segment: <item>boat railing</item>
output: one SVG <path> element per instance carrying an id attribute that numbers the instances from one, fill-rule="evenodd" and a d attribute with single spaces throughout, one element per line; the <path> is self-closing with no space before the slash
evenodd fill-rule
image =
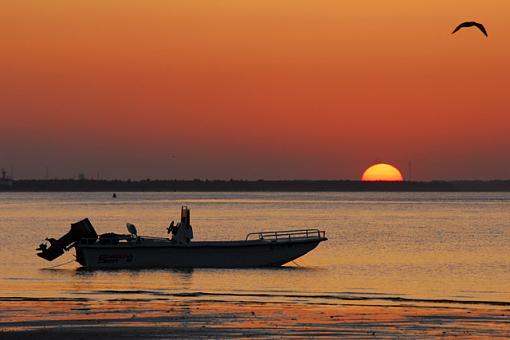
<path id="1" fill-rule="evenodd" d="M 310 239 L 325 238 L 325 232 L 318 229 L 304 229 L 300 230 L 274 231 L 268 231 L 249 233 L 246 237 L 246 241 L 253 239 L 275 241 L 281 241 L 293 239 Z"/>

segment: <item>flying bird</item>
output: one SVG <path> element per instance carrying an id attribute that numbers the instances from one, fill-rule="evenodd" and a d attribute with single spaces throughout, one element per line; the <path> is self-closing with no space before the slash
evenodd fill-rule
<path id="1" fill-rule="evenodd" d="M 464 22 L 457 26 L 453 32 L 451 33 L 453 34 L 460 30 L 462 28 L 472 27 L 474 26 L 478 28 L 487 38 L 488 36 L 488 34 L 485 28 L 482 24 L 476 22 L 470 21 L 472 22 Z"/>

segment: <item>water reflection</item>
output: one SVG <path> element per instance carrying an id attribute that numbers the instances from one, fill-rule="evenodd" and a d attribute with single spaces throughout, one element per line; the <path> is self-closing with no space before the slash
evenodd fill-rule
<path id="1" fill-rule="evenodd" d="M 110 196 L 98 193 L 1 193 L 0 198 L 2 245 L 0 249 L 0 297 L 66 297 L 83 292 L 102 291 L 101 298 L 115 298 L 106 291 L 153 291 L 166 293 L 199 292 L 215 293 L 287 291 L 311 296 L 328 292 L 344 292 L 353 290 L 380 294 L 391 293 L 396 296 L 423 299 L 448 299 L 465 296 L 475 300 L 510 301 L 507 285 L 510 280 L 510 228 L 506 225 L 510 217 L 510 194 L 505 193 L 124 193 L 112 204 Z M 164 228 L 169 220 L 177 219 L 181 204 L 191 203 L 194 232 L 196 240 L 220 240 L 243 239 L 248 232 L 272 229 L 298 229 L 315 225 L 326 230 L 329 240 L 297 262 L 301 267 L 292 265 L 280 268 L 243 270 L 191 269 L 90 271 L 78 269 L 76 263 L 57 268 L 48 268 L 51 264 L 35 256 L 33 249 L 44 236 L 61 234 L 67 231 L 70 223 L 86 217 L 90 218 L 98 232 L 112 232 L 125 233 L 125 222 L 136 224 L 140 234 L 167 237 Z"/>

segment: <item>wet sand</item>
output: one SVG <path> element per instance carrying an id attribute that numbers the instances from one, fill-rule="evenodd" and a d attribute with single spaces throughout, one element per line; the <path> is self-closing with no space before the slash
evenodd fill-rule
<path id="1" fill-rule="evenodd" d="M 54 301 L 42 299 L 31 301 L 1 301 L 0 306 L 0 339 L 39 339 L 43 338 L 62 339 L 85 339 L 91 337 L 95 339 L 156 338 L 188 338 L 192 337 L 235 338 L 301 337 L 392 338 L 407 337 L 420 338 L 439 337 L 480 338 L 510 338 L 510 308 L 445 307 L 410 305 L 364 305 L 346 304 L 336 305 L 288 303 L 232 302 L 224 301 L 181 301 L 130 299 L 120 299 L 96 302 L 76 299 Z"/>

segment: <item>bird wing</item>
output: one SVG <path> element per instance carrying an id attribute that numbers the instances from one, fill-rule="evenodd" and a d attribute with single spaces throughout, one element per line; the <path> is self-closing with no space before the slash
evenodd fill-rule
<path id="1" fill-rule="evenodd" d="M 459 30 L 464 27 L 469 27 L 469 23 L 467 22 L 463 22 L 465 23 L 462 23 L 456 27 L 452 33 L 453 34 L 457 32 Z"/>
<path id="2" fill-rule="evenodd" d="M 451 33 L 453 34 L 455 33 L 462 28 L 470 27 L 474 26 L 478 28 L 487 38 L 488 36 L 487 32 L 485 28 L 482 24 L 475 22 L 470 21 L 468 22 L 464 22 L 457 26 L 453 32 Z"/>
<path id="3" fill-rule="evenodd" d="M 488 34 L 485 28 L 482 24 L 478 23 L 475 23 L 475 25 L 487 38 L 488 36 Z"/>

